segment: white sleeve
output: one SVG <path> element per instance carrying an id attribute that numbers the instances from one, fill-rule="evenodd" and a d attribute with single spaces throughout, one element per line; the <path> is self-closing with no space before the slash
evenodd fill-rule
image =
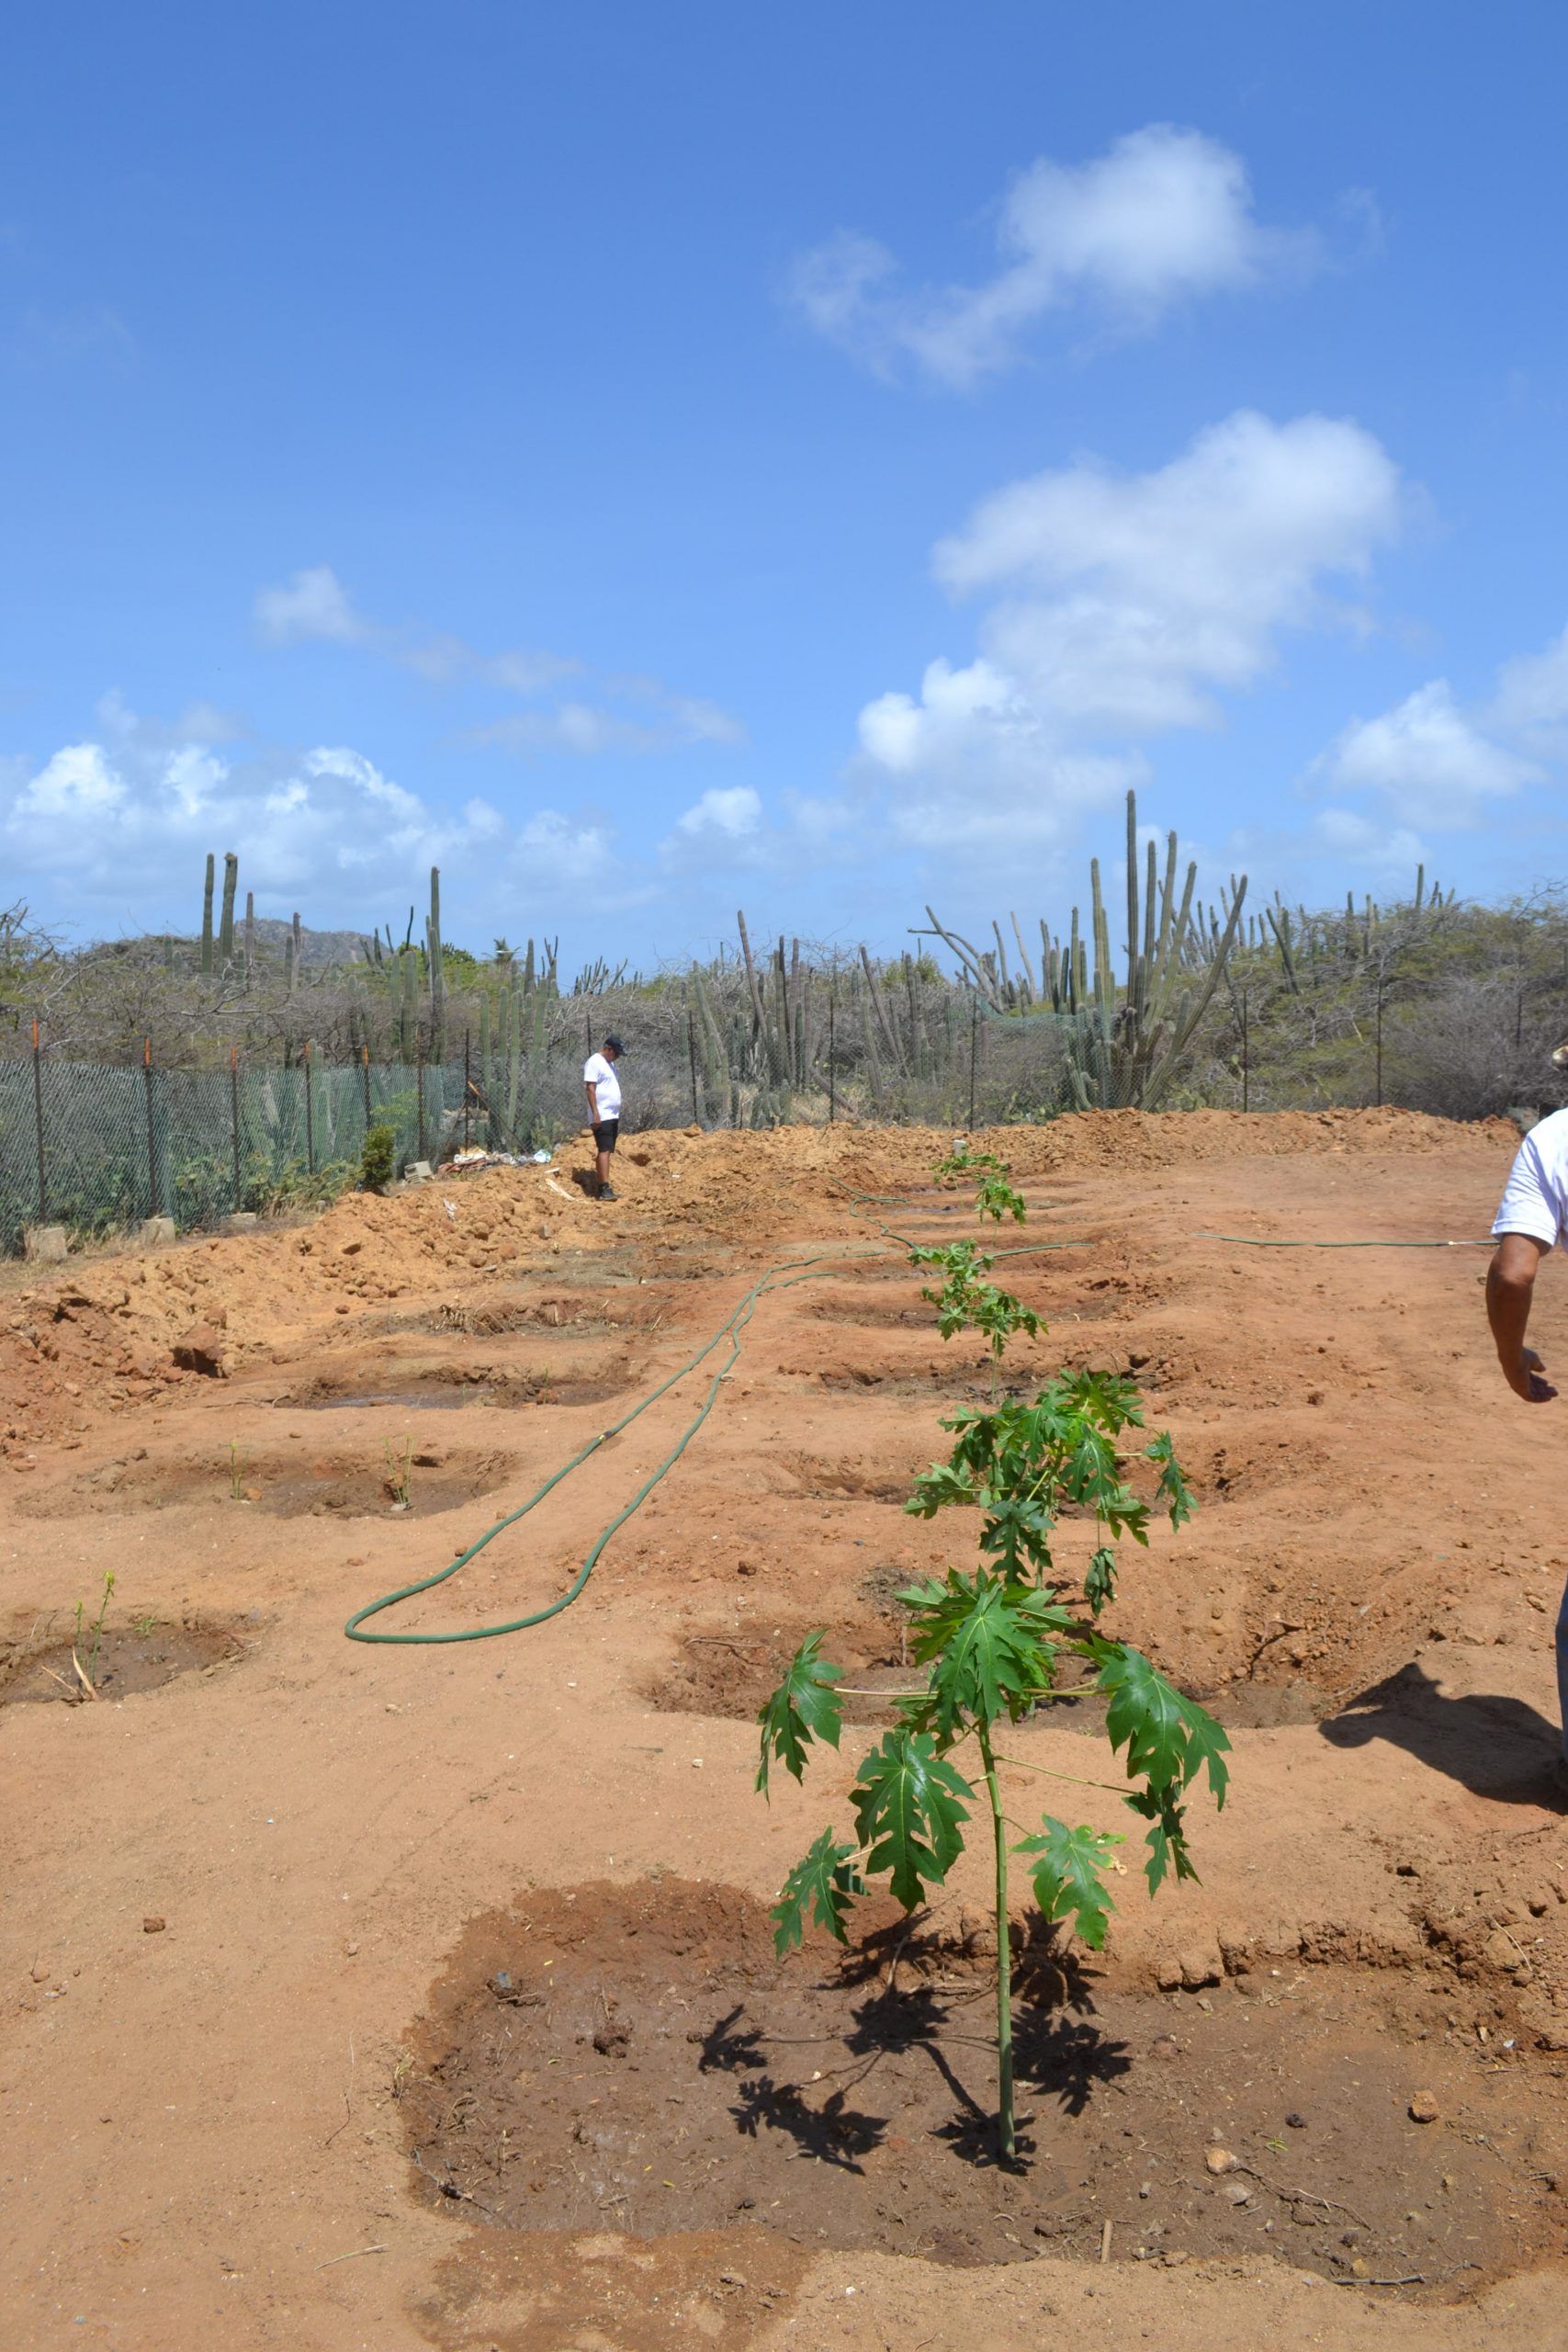
<path id="1" fill-rule="evenodd" d="M 1560 1193 L 1548 1177 L 1532 1134 L 1524 1139 L 1514 1161 L 1503 1199 L 1492 1229 L 1495 1238 L 1515 1233 L 1533 1238 L 1550 1249 L 1561 1238 L 1562 1220 Z"/>

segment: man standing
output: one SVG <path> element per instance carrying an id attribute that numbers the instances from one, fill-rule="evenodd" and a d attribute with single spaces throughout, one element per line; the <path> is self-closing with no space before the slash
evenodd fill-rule
<path id="1" fill-rule="evenodd" d="M 1536 1275 L 1544 1256 L 1560 1241 L 1568 1247 L 1568 1109 L 1541 1120 L 1522 1141 L 1492 1231 L 1499 1243 L 1489 1268 L 1486 1287 L 1488 1318 L 1504 1376 L 1516 1395 L 1529 1405 L 1545 1405 L 1556 1397 L 1557 1390 L 1546 1378 L 1541 1358 L 1525 1343 Z M 1568 1592 L 1565 1589 L 1555 1634 L 1561 1721 L 1564 1724 L 1562 1754 L 1555 1769 L 1558 1789 L 1568 1796 Z"/>
<path id="2" fill-rule="evenodd" d="M 622 1041 L 613 1033 L 605 1037 L 601 1051 L 591 1055 L 584 1065 L 584 1080 L 589 1118 L 596 1152 L 597 1197 L 602 1201 L 617 1198 L 609 1182 L 611 1156 L 616 1146 L 622 1095 L 615 1064 L 623 1051 Z"/>

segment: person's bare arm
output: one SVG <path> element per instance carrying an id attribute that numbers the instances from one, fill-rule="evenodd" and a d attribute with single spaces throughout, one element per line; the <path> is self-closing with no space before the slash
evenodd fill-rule
<path id="1" fill-rule="evenodd" d="M 1488 1270 L 1486 1287 L 1487 1316 L 1504 1375 L 1514 1393 L 1533 1405 L 1551 1401 L 1558 1393 L 1545 1377 L 1541 1358 L 1525 1344 L 1536 1274 L 1548 1245 L 1526 1234 L 1504 1234 Z"/>
<path id="2" fill-rule="evenodd" d="M 589 1114 L 589 1125 L 595 1125 L 600 1122 L 596 1098 L 597 1081 L 587 1080 L 585 1086 Z"/>

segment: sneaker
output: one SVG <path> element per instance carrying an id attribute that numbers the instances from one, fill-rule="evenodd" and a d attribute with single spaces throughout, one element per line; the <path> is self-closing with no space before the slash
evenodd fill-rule
<path id="1" fill-rule="evenodd" d="M 619 1197 L 607 1182 L 600 1187 L 598 1197 L 601 1201 L 615 1201 Z"/>

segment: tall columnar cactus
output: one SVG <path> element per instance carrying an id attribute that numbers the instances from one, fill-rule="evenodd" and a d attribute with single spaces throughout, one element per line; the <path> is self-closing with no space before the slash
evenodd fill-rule
<path id="1" fill-rule="evenodd" d="M 426 924 L 431 1007 L 431 1033 L 430 1059 L 435 1062 L 445 1061 L 445 1019 L 446 999 L 440 922 L 439 869 L 432 866 L 430 881 L 430 910 Z"/>
<path id="2" fill-rule="evenodd" d="M 1054 942 L 1042 923 L 1043 990 L 1062 1024 L 1072 1098 L 1077 1107 L 1156 1107 L 1166 1096 L 1224 970 L 1241 922 L 1247 879 L 1233 877 L 1224 926 L 1207 929 L 1193 905 L 1197 866 L 1190 862 L 1179 898 L 1177 889 L 1178 836 L 1168 834 L 1163 878 L 1152 841 L 1142 862 L 1138 854 L 1135 795 L 1127 793 L 1127 927 L 1125 979 L 1118 986 L 1098 860 L 1090 861 L 1092 968 L 1075 906 L 1068 940 Z M 1022 1008 L 1021 991 L 1006 976 L 999 926 L 995 927 L 998 955 L 980 951 L 942 924 L 928 907 L 932 932 L 955 954 L 966 979 L 996 1012 Z"/>
<path id="3" fill-rule="evenodd" d="M 239 864 L 237 854 L 231 852 L 225 854 L 220 926 L 219 940 L 219 968 L 221 973 L 233 962 L 235 948 L 234 919 Z"/>
<path id="4" fill-rule="evenodd" d="M 203 976 L 210 976 L 213 969 L 213 916 L 215 876 L 215 856 L 209 852 L 206 862 L 200 956 L 200 970 Z"/>

